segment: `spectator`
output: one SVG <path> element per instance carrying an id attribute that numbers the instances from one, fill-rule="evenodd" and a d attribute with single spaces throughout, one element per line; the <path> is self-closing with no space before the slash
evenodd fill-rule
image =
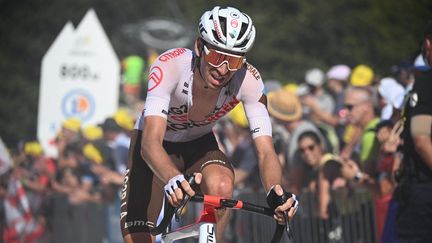
<path id="1" fill-rule="evenodd" d="M 103 139 L 103 131 L 101 127 L 99 126 L 91 125 L 89 125 L 85 127 L 82 129 L 83 140 L 84 138 L 85 142 L 89 142 L 98 141 Z"/>
<path id="2" fill-rule="evenodd" d="M 67 148 L 70 145 L 79 143 L 81 138 L 81 121 L 77 118 L 67 118 L 62 124 L 61 129 L 59 132 L 58 136 L 56 138 L 56 144 L 58 152 L 58 162 L 60 167 L 64 167 L 64 163 L 68 163 L 65 161 L 66 157 L 65 156 Z"/>
<path id="3" fill-rule="evenodd" d="M 294 191 L 300 192 L 305 189 L 307 189 L 315 193 L 317 192 L 317 183 L 320 164 L 321 157 L 324 155 L 324 146 L 318 136 L 314 132 L 310 131 L 304 131 L 299 137 L 297 142 L 298 148 L 299 153 L 302 158 L 302 163 L 296 163 L 290 171 L 290 178 L 295 178 L 299 181 L 292 184 L 292 186 L 297 187 Z"/>
<path id="4" fill-rule="evenodd" d="M 123 174 L 125 172 L 127 163 L 128 152 L 130 141 L 130 137 L 125 134 L 122 129 L 119 125 L 114 118 L 107 118 L 102 125 L 102 128 L 104 133 L 104 137 L 112 151 L 115 165 L 117 172 L 118 172 Z"/>
<path id="5" fill-rule="evenodd" d="M 349 78 L 351 73 L 351 69 L 346 65 L 335 65 L 329 69 L 326 75 L 327 77 L 327 86 L 328 88 L 335 98 L 335 108 L 333 114 L 330 116 L 325 115 L 325 113 L 321 115 L 322 119 L 330 125 L 336 127 L 336 133 L 338 137 L 340 146 L 341 148 L 343 145 L 343 134 L 345 130 L 346 116 L 346 111 L 344 107 L 345 92 L 348 85 Z"/>
<path id="6" fill-rule="evenodd" d="M 143 79 L 143 73 L 145 65 L 144 59 L 139 56 L 133 55 L 125 57 L 122 61 L 123 76 L 122 79 L 122 92 L 124 100 L 128 104 L 132 104 L 141 98 L 140 96 L 142 87 Z"/>
<path id="7" fill-rule="evenodd" d="M 412 60 L 404 60 L 399 63 L 399 64 L 392 67 L 392 74 L 395 76 L 397 81 L 404 86 L 406 94 L 407 93 L 412 89 L 414 83 L 413 62 Z"/>
<path id="8" fill-rule="evenodd" d="M 119 108 L 115 113 L 113 116 L 114 119 L 118 125 L 122 128 L 124 133 L 130 137 L 131 132 L 134 127 L 134 120 L 132 116 L 131 115 L 129 110 L 125 108 Z"/>
<path id="9" fill-rule="evenodd" d="M 287 161 L 285 164 L 285 169 L 289 171 L 289 167 L 302 160 L 297 150 L 297 142 L 299 135 L 305 131 L 311 131 L 315 132 L 322 142 L 324 139 L 322 135 L 316 126 L 312 123 L 306 120 L 302 120 L 301 116 L 302 114 L 302 108 L 299 100 L 296 95 L 284 90 L 279 90 L 274 92 L 270 92 L 268 95 L 268 109 L 270 114 L 276 122 L 284 126 L 286 130 L 290 133 L 290 137 L 288 142 L 287 157 Z"/>
<path id="10" fill-rule="evenodd" d="M 297 164 L 296 168 L 293 168 L 291 175 L 294 178 L 298 178 L 303 182 L 299 183 L 296 183 L 299 191 L 303 189 L 307 189 L 317 194 L 318 199 L 318 209 L 317 207 L 318 216 L 322 219 L 329 219 L 330 191 L 332 190 L 345 185 L 344 179 L 342 178 L 340 170 L 341 164 L 336 161 L 335 157 L 328 153 L 325 154 L 324 145 L 315 132 L 309 131 L 305 131 L 298 137 L 298 149 L 305 163 Z"/>
<path id="11" fill-rule="evenodd" d="M 20 180 L 22 187 L 25 191 L 25 196 L 28 201 L 29 209 L 31 213 L 31 217 L 37 222 L 41 230 L 45 231 L 46 227 L 50 226 L 50 212 L 51 202 L 50 197 L 51 193 L 50 186 L 50 182 L 55 174 L 55 163 L 53 159 L 46 156 L 42 147 L 38 141 L 34 140 L 25 142 L 20 155 L 15 157 L 17 165 L 14 170 L 14 176 Z"/>
<path id="12" fill-rule="evenodd" d="M 397 117 L 393 120 L 399 118 L 400 109 L 401 111 L 403 100 L 404 102 L 405 91 L 402 85 L 401 85 L 394 79 L 390 77 L 387 77 L 380 80 L 378 87 L 378 93 L 380 97 L 381 115 L 381 120 L 387 120 L 393 117 Z"/>
<path id="13" fill-rule="evenodd" d="M 390 120 L 384 120 L 379 123 L 376 128 L 377 138 L 380 145 L 380 150 L 376 170 L 378 174 L 377 176 L 375 188 L 372 192 L 376 196 L 374 197 L 377 232 L 378 239 L 382 238 L 384 227 L 393 193 L 396 186 L 396 182 L 394 176 L 396 171 L 399 167 L 401 162 L 401 155 L 398 151 L 399 147 L 397 143 L 396 146 L 392 145 L 391 140 L 393 135 L 400 136 L 395 134 L 394 123 Z"/>
<path id="14" fill-rule="evenodd" d="M 339 148 L 342 143 L 342 139 L 344 130 L 345 116 L 346 114 L 343 105 L 345 95 L 345 91 L 348 81 L 351 70 L 348 66 L 344 65 L 336 65 L 331 68 L 326 74 L 327 78 L 327 85 L 329 89 L 333 94 L 335 98 L 335 106 L 334 111 L 330 112 L 322 108 L 315 100 L 308 98 L 303 99 L 304 104 L 309 107 L 311 113 L 311 117 L 315 119 L 321 127 L 323 131 L 326 131 L 327 137 L 332 145 L 334 149 L 332 151 L 336 153 L 339 151 Z"/>
<path id="15" fill-rule="evenodd" d="M 373 84 L 374 78 L 374 73 L 371 67 L 368 66 L 363 64 L 360 64 L 355 67 L 352 71 L 350 78 L 350 82 L 351 86 L 356 87 L 369 87 Z"/>
<path id="16" fill-rule="evenodd" d="M 314 102 L 318 108 L 325 111 L 329 113 L 333 113 L 335 104 L 333 99 L 325 90 L 323 86 L 325 78 L 323 71 L 317 68 L 314 68 L 307 71 L 305 75 L 305 81 L 308 86 L 309 90 L 309 94 L 302 98 L 302 102 L 306 102 L 308 104 Z M 310 114 L 312 120 L 321 121 L 320 117 L 316 117 L 314 113 Z"/>
<path id="17" fill-rule="evenodd" d="M 379 145 L 376 136 L 376 126 L 379 122 L 379 118 L 376 116 L 370 92 L 363 88 L 355 87 L 349 89 L 346 94 L 345 101 L 345 106 L 347 110 L 347 123 L 357 126 L 363 131 L 361 135 L 360 140 L 358 143 L 359 151 L 359 157 L 361 168 L 364 168 L 368 174 L 374 174 L 376 161 L 378 155 Z"/>
<path id="18" fill-rule="evenodd" d="M 363 133 L 362 128 L 356 125 L 348 123 L 345 128 L 342 142 L 344 146 L 340 153 L 340 156 L 346 159 L 351 158 L 358 155 L 355 152 L 356 146 L 361 138 L 361 134 Z M 372 86 L 374 79 L 374 73 L 371 67 L 363 64 L 359 64 L 353 69 L 351 73 L 349 82 L 351 87 L 361 87 L 368 90 L 372 94 L 373 90 L 372 91 Z"/>
<path id="19" fill-rule="evenodd" d="M 404 154 L 400 179 L 398 187 L 395 194 L 399 203 L 397 214 L 396 222 L 397 242 L 432 242 L 432 192 L 432 151 L 432 141 L 431 137 L 432 117 L 432 97 L 430 93 L 432 82 L 432 20 L 430 20 L 426 27 L 426 31 L 422 40 L 422 56 L 425 64 L 416 73 L 415 81 L 412 94 L 406 108 L 404 146 L 403 154 Z"/>

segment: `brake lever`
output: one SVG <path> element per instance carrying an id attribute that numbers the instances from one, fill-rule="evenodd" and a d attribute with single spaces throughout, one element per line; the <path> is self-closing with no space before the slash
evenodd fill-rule
<path id="1" fill-rule="evenodd" d="M 187 194 L 186 194 L 181 204 L 176 208 L 175 213 L 175 218 L 176 222 L 179 222 L 180 216 L 184 208 L 189 201 L 191 197 Z"/>
<path id="2" fill-rule="evenodd" d="M 191 198 L 188 194 L 183 191 L 183 192 L 185 195 L 180 205 L 176 208 L 175 213 L 175 218 L 176 222 L 179 222 L 180 216 L 183 210 L 186 205 L 190 200 Z M 196 177 L 192 176 L 188 179 L 188 182 L 191 186 L 195 184 L 195 178 Z"/>
<path id="3" fill-rule="evenodd" d="M 292 240 L 294 236 L 293 233 L 292 228 L 290 222 L 288 218 L 288 214 L 285 210 L 284 215 L 285 223 L 286 227 L 286 231 L 288 239 Z"/>

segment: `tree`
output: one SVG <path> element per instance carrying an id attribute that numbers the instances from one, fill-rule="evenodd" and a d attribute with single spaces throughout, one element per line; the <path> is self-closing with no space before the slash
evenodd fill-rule
<path id="1" fill-rule="evenodd" d="M 246 58 L 259 69 L 264 79 L 277 79 L 283 82 L 294 80 L 302 81 L 305 70 L 315 66 L 325 70 L 335 64 L 343 63 L 353 66 L 360 63 L 369 64 L 378 74 L 386 74 L 390 66 L 413 55 L 418 49 L 419 42 L 426 20 L 432 16 L 432 2 L 427 0 L 401 0 L 397 1 L 387 0 L 342 1 L 338 0 L 329 0 L 325 1 L 311 0 L 298 1 L 294 0 L 255 1 L 251 0 L 235 1 L 198 1 L 194 0 L 170 1 L 142 1 L 122 0 L 114 1 L 80 0 L 73 1 L 59 0 L 43 0 L 22 1 L 2 0 L 0 4 L 0 44 L 0 71 L 3 80 L 0 84 L 0 135 L 9 146 L 14 146 L 20 139 L 36 136 L 37 108 L 41 61 L 43 56 L 65 23 L 70 20 L 76 25 L 91 6 L 95 9 L 120 59 L 129 54 L 145 55 L 145 46 L 136 43 L 125 37 L 122 28 L 125 24 L 132 23 L 155 16 L 163 16 L 184 20 L 196 29 L 198 19 L 204 10 L 210 9 L 217 4 L 223 6 L 232 5 L 249 14 L 253 19 L 257 29 L 257 40 L 251 53 Z"/>

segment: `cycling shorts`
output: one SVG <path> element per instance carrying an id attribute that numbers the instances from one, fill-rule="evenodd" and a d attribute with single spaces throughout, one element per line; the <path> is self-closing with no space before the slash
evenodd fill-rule
<path id="1" fill-rule="evenodd" d="M 121 196 L 121 228 L 123 236 L 132 233 L 149 232 L 149 229 L 156 226 L 156 222 L 163 203 L 164 191 L 163 192 L 164 183 L 154 175 L 152 171 L 142 157 L 140 152 L 142 131 L 134 130 L 131 140 L 128 159 L 128 168 L 125 175 Z M 199 172 L 206 166 L 210 164 L 218 164 L 228 168 L 233 171 L 232 165 L 228 160 L 226 156 L 219 148 L 213 133 L 209 133 L 190 142 L 164 142 L 163 146 L 175 164 L 180 166 L 179 170 L 186 174 L 192 174 L 195 172 Z"/>

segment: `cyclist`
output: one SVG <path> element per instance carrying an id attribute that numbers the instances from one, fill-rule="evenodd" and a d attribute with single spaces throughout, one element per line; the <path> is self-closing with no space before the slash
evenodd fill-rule
<path id="1" fill-rule="evenodd" d="M 203 14 L 199 22 L 199 35 L 194 44 L 194 50 L 183 48 L 173 49 L 161 54 L 150 69 L 149 75 L 147 96 L 144 109 L 137 120 L 131 141 L 128 164 L 122 192 L 121 215 L 121 227 L 125 242 L 154 242 L 148 230 L 155 226 L 165 193 L 170 204 L 177 207 L 183 198 L 182 189 L 191 196 L 195 193 L 183 175 L 197 173 L 197 180 L 200 184 L 200 188 L 204 193 L 227 197 L 232 195 L 234 178 L 233 169 L 225 154 L 218 148 L 216 140 L 212 132 L 212 128 L 216 121 L 225 115 L 239 103 L 243 102 L 258 155 L 261 179 L 265 189 L 271 195 L 283 196 L 284 192 L 281 186 L 281 165 L 274 150 L 271 135 L 271 123 L 266 107 L 266 97 L 263 93 L 264 84 L 259 73 L 251 64 L 246 62 L 246 54 L 251 48 L 255 39 L 255 28 L 249 16 L 232 7 L 222 8 L 218 6 Z M 293 196 L 275 210 L 275 218 L 283 225 L 285 211 L 289 219 L 293 218 L 298 203 Z M 224 210 L 218 210 L 217 238 L 222 236 L 224 227 L 228 221 L 229 214 Z"/>

